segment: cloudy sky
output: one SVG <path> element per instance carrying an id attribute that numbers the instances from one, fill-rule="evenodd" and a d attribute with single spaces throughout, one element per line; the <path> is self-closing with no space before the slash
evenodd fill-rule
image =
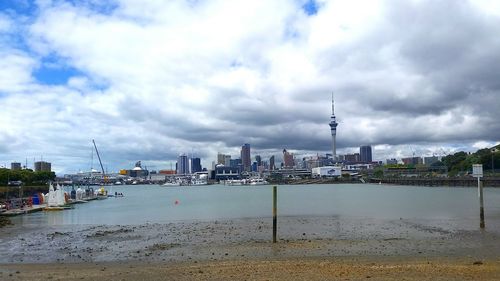
<path id="1" fill-rule="evenodd" d="M 209 165 L 219 152 L 237 156 L 242 143 L 251 143 L 253 155 L 278 155 L 284 147 L 300 156 L 329 152 L 331 140 L 329 126 L 331 92 L 335 94 L 336 112 L 339 123 L 337 136 L 339 153 L 355 152 L 363 144 L 373 144 L 375 160 L 415 155 L 441 155 L 459 150 L 472 151 L 498 143 L 500 136 L 500 8 L 498 1 L 352 1 L 258 0 L 246 1 L 191 0 L 153 1 L 131 0 L 0 0 L 0 167 L 16 160 L 32 166 L 33 159 L 43 159 L 53 163 L 53 169 L 59 173 L 89 170 L 92 139 L 96 141 L 108 169 L 129 168 L 138 159 L 153 168 L 169 168 L 179 153 L 193 154 L 203 159 L 202 164 Z"/>

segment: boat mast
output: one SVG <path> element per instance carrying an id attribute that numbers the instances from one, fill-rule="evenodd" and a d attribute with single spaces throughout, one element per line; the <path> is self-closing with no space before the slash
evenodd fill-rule
<path id="1" fill-rule="evenodd" d="M 96 152 L 101 168 L 103 176 L 104 182 L 105 185 L 107 180 L 105 173 L 101 159 L 96 144 L 94 140 L 91 141 L 93 142 Z"/>

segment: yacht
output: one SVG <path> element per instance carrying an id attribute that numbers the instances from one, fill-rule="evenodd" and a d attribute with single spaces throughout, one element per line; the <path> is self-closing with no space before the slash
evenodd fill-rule
<path id="1" fill-rule="evenodd" d="M 252 185 L 267 185 L 270 183 L 265 180 L 261 178 L 253 178 L 255 179 L 251 179 L 249 184 Z"/>

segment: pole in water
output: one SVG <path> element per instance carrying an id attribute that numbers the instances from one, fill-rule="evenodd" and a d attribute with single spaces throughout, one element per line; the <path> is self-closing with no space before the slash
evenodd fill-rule
<path id="1" fill-rule="evenodd" d="M 273 186 L 273 243 L 276 243 L 277 241 L 277 186 Z"/>
<path id="2" fill-rule="evenodd" d="M 479 187 L 479 191 L 480 209 L 480 228 L 484 229 L 485 228 L 484 213 L 484 209 L 483 192 L 483 184 L 484 183 L 480 182 Z"/>

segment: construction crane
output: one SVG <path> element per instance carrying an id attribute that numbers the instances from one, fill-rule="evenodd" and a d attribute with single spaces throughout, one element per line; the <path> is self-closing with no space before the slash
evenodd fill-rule
<path id="1" fill-rule="evenodd" d="M 96 151 L 101 168 L 103 176 L 104 184 L 105 186 L 107 182 L 107 179 L 103 165 L 101 160 L 100 155 L 95 142 L 96 141 L 92 140 L 93 143 Z"/>

